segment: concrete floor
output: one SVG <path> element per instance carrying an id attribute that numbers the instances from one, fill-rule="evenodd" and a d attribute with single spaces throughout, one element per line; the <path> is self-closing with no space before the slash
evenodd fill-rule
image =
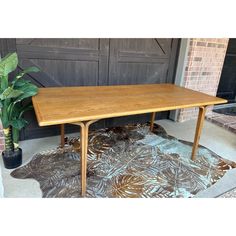
<path id="1" fill-rule="evenodd" d="M 236 162 L 236 134 L 230 132 L 207 121 L 205 121 L 201 137 L 200 144 L 201 144 L 210 149 L 219 155 L 225 158 Z M 23 180 L 12 178 L 10 175 L 11 170 L 8 170 L 2 167 L 3 166 L 2 159 L 1 162 L 2 174 L 4 189 L 4 197 L 41 197 L 41 191 L 39 187 L 39 183 L 37 181 L 30 179 Z M 54 148 L 59 144 L 59 136 L 23 141 L 19 144 L 24 151 L 23 164 L 26 164 L 32 157 L 32 156 L 38 152 Z M 156 122 L 166 129 L 167 133 L 179 139 L 189 141 L 193 141 L 196 122 L 197 121 L 193 120 L 181 123 L 176 123 L 169 120 L 160 120 Z M 198 193 L 195 197 L 216 197 L 223 193 L 236 187 L 236 168 L 227 172 L 224 177 L 215 184 L 206 190 Z"/>

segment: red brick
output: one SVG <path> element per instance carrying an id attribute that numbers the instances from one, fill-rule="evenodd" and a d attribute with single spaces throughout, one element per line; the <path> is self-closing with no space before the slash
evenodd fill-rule
<path id="1" fill-rule="evenodd" d="M 4 138 L 0 138 L 0 144 L 4 144 Z"/>
<path id="2" fill-rule="evenodd" d="M 190 38 L 190 45 L 187 60 L 184 77 L 184 85 L 182 86 L 198 91 L 203 92 L 207 94 L 215 96 L 217 91 L 225 56 L 228 43 L 228 39 L 226 38 L 221 39 L 213 38 Z M 197 117 L 198 111 L 197 109 L 182 109 L 179 115 L 178 121 L 183 121 L 191 119 Z"/>
<path id="3" fill-rule="evenodd" d="M 4 145 L 2 144 L 0 144 L 0 154 L 4 149 Z"/>

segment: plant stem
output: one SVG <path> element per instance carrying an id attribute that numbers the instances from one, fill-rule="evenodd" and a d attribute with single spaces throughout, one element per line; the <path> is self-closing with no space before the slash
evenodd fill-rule
<path id="1" fill-rule="evenodd" d="M 6 152 L 10 152 L 13 151 L 14 146 L 13 148 L 12 134 L 12 130 L 11 127 L 7 127 L 9 128 L 3 129 L 3 130 L 5 138 L 5 150 Z"/>
<path id="2" fill-rule="evenodd" d="M 12 127 L 12 137 L 14 148 L 14 150 L 18 150 L 19 148 L 19 138 L 20 130 L 15 128 L 16 127 Z"/>

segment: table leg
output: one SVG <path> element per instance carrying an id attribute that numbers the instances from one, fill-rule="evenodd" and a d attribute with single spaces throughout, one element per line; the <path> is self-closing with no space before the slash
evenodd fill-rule
<path id="1" fill-rule="evenodd" d="M 61 133 L 61 147 L 63 148 L 65 144 L 65 138 L 64 140 L 65 136 L 64 138 L 65 134 L 65 125 L 63 124 L 60 125 Z"/>
<path id="2" fill-rule="evenodd" d="M 198 146 L 199 142 L 202 129 L 205 116 L 206 111 L 206 107 L 199 107 L 199 111 L 197 123 L 196 128 L 194 141 L 192 151 L 191 159 L 194 160 L 196 159 L 196 155 L 198 148 Z"/>
<path id="3" fill-rule="evenodd" d="M 81 196 L 84 197 L 86 196 L 86 186 L 87 168 L 87 161 L 88 143 L 88 138 L 89 126 L 93 123 L 97 121 L 98 120 L 94 120 L 92 121 L 80 122 L 72 123 L 72 124 L 81 126 L 80 127 L 80 150 L 81 168 Z"/>
<path id="4" fill-rule="evenodd" d="M 87 157 L 88 139 L 88 126 L 86 126 L 86 123 L 83 123 L 79 126 L 81 127 L 80 138 L 80 151 L 81 169 L 81 196 L 84 197 L 86 196 L 86 184 L 87 166 Z"/>
<path id="5" fill-rule="evenodd" d="M 150 127 L 150 131 L 153 131 L 154 124 L 156 112 L 152 112 L 154 113 L 151 113 L 151 118 Z"/>

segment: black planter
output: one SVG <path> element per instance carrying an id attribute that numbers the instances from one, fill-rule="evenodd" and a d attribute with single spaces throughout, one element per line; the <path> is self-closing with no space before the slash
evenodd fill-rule
<path id="1" fill-rule="evenodd" d="M 2 155 L 5 168 L 9 169 L 13 169 L 20 166 L 22 163 L 22 149 L 19 148 L 17 151 L 11 152 L 2 152 Z"/>

